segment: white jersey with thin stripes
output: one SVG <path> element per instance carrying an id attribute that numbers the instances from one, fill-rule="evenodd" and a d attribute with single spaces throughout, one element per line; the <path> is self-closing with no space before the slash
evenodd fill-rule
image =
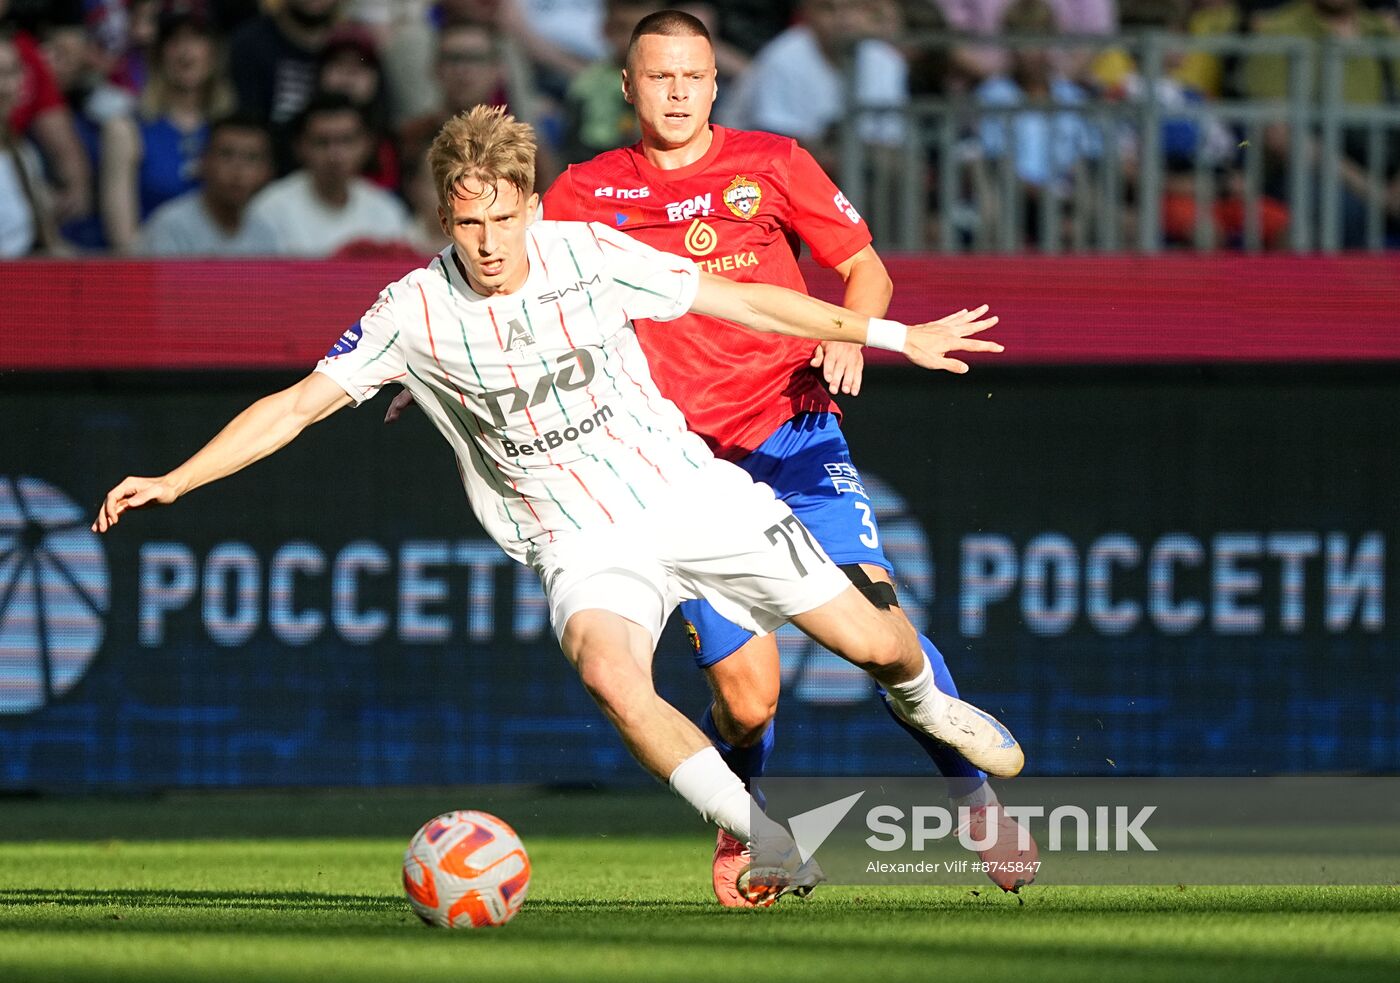
<path id="1" fill-rule="evenodd" d="M 340 384 L 358 405 L 391 381 L 404 385 L 452 447 L 473 509 L 484 529 L 514 558 L 528 563 L 531 550 L 577 530 L 622 522 L 697 474 L 713 457 L 701 439 L 687 430 L 682 414 L 655 386 L 630 319 L 670 320 L 688 311 L 698 289 L 699 273 L 693 260 L 669 255 L 597 223 L 537 221 L 526 230 L 529 276 L 520 290 L 486 298 L 469 288 L 450 246 L 428 265 L 384 289 L 374 306 L 337 343 L 316 368 Z"/>

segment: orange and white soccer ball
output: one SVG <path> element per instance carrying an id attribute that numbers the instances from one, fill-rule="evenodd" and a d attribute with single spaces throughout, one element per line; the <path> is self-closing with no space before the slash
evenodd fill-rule
<path id="1" fill-rule="evenodd" d="M 493 815 L 478 811 L 455 811 L 439 816 L 425 824 L 411 840 L 403 861 L 403 883 L 410 902 L 417 915 L 429 924 L 452 928 L 476 928 L 506 924 L 518 911 L 526 898 L 531 872 L 529 859 L 519 838 L 509 825 Z"/>

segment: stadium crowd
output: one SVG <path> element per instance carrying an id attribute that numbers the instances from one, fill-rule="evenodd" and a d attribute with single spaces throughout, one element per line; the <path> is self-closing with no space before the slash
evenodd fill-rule
<path id="1" fill-rule="evenodd" d="M 637 139 L 635 119 L 619 88 L 620 54 L 637 19 L 667 4 L 636 0 L 0 0 L 0 258 L 51 255 L 425 255 L 444 244 L 423 151 L 445 118 L 478 103 L 507 106 L 541 135 L 538 187 L 545 187 L 567 164 Z M 1244 34 L 1317 38 L 1400 38 L 1399 0 L 772 0 L 677 4 L 705 20 L 716 36 L 721 85 L 718 122 L 794 136 L 837 175 L 846 79 L 854 77 L 862 103 L 896 110 L 914 96 L 943 95 L 990 107 L 1028 107 L 1025 112 L 987 116 L 970 136 L 989 159 L 1010 154 L 1018 178 L 1031 194 L 1052 192 L 1078 160 L 1101 155 L 1105 136 L 1076 115 L 1037 108 L 1153 97 L 1165 108 L 1224 98 L 1278 98 L 1287 80 L 1281 57 L 1229 58 L 1200 53 L 1174 55 L 1150 94 L 1126 47 L 1010 48 L 993 43 L 998 33 L 1112 36 L 1136 28 L 1161 28 L 1191 35 Z M 1216 125 L 1205 133 L 1169 113 L 1162 137 L 1170 171 L 1186 178 L 1180 190 L 1168 180 L 1163 210 L 1167 241 L 1188 242 L 1195 220 L 1189 173 L 1204 153 L 1226 188 L 1213 215 L 1225 244 L 1237 240 L 1244 209 L 1227 191 L 1239 166 L 1240 136 Z M 1360 106 L 1400 103 L 1400 61 L 1353 59 L 1346 62 L 1345 99 Z M 1358 245 L 1371 187 L 1360 152 L 1341 164 L 1344 242 Z M 900 145 L 907 121 L 894 111 L 862 117 L 859 135 L 874 147 Z M 1388 150 L 1382 203 L 1391 231 L 1400 228 L 1400 155 Z M 1289 218 L 1276 180 L 1262 206 L 1265 240 L 1278 245 Z M 975 39 L 932 48 L 909 39 L 949 31 Z M 1287 134 L 1276 125 L 1266 140 L 1272 161 L 1287 156 Z"/>

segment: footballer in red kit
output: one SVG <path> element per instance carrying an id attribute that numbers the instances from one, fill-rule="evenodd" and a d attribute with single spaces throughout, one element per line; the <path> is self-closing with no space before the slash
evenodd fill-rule
<path id="1" fill-rule="evenodd" d="M 633 31 L 622 75 L 623 93 L 636 110 L 642 141 L 569 167 L 542 199 L 545 218 L 603 222 L 655 247 L 693 259 L 705 271 L 733 279 L 807 290 L 796 261 L 802 245 L 845 282 L 844 307 L 877 318 L 887 311 L 892 285 L 859 213 L 808 152 L 790 138 L 715 126 L 709 116 L 718 91 L 712 42 L 703 23 L 683 12 L 667 9 L 644 17 Z M 637 320 L 637 331 L 659 389 L 681 408 L 690 427 L 722 455 L 774 489 L 874 606 L 905 624 L 871 505 L 842 435 L 833 393 L 859 394 L 863 366 L 859 347 L 750 333 L 716 318 L 691 314 L 661 326 Z M 773 636 L 756 636 L 721 617 L 704 601 L 682 603 L 687 631 L 715 698 L 699 723 L 731 768 L 748 784 L 762 774 L 773 747 L 773 721 L 780 689 L 780 656 Z M 998 809 L 985 775 L 953 750 L 905 727 L 944 775 L 956 804 L 970 807 L 973 824 L 997 822 L 1000 844 L 1016 844 L 1018 828 Z M 746 906 L 747 848 L 720 830 L 712 867 L 714 894 L 726 906 Z M 919 634 L 939 690 L 955 696 L 958 690 L 937 646 Z M 1031 879 L 1028 875 L 989 874 L 1005 890 L 1017 890 Z M 1027 852 L 1012 848 L 982 859 L 1034 861 L 1034 843 Z"/>
<path id="2" fill-rule="evenodd" d="M 765 133 L 731 130 L 714 125 L 709 149 L 696 162 L 668 171 L 653 165 L 639 147 L 620 148 L 569 169 L 555 181 L 543 200 L 549 219 L 603 221 L 657 248 L 694 259 L 702 270 L 737 280 L 769 283 L 807 292 L 797 261 L 800 238 L 823 266 L 835 267 L 871 244 L 868 227 L 812 157 L 791 139 Z M 838 412 L 820 374 L 810 368 L 814 345 L 802 338 L 764 336 L 697 315 L 687 315 L 663 328 L 639 320 L 638 330 L 660 389 L 681 407 L 692 430 L 702 436 L 720 456 L 736 460 L 752 452 L 786 422 L 803 413 Z"/>

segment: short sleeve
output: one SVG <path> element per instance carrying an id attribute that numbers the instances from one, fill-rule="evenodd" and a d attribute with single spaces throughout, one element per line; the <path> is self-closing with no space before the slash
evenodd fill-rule
<path id="1" fill-rule="evenodd" d="M 622 292 L 622 305 L 628 319 L 672 320 L 686 313 L 694 303 L 699 283 L 699 269 L 693 260 L 660 251 L 625 234 L 598 223 L 589 223 L 589 228 L 603 253 L 603 267 L 606 274 Z"/>
<path id="2" fill-rule="evenodd" d="M 857 211 L 808 151 L 793 143 L 789 159 L 788 192 L 792 207 L 791 227 L 811 249 L 815 259 L 825 267 L 836 267 L 873 242 L 870 230 Z"/>
<path id="3" fill-rule="evenodd" d="M 359 320 L 345 331 L 316 366 L 316 370 L 328 376 L 345 390 L 357 405 L 373 397 L 384 384 L 403 378 L 407 372 L 406 359 L 399 329 L 394 316 L 395 285 L 384 289 L 376 302 Z"/>

